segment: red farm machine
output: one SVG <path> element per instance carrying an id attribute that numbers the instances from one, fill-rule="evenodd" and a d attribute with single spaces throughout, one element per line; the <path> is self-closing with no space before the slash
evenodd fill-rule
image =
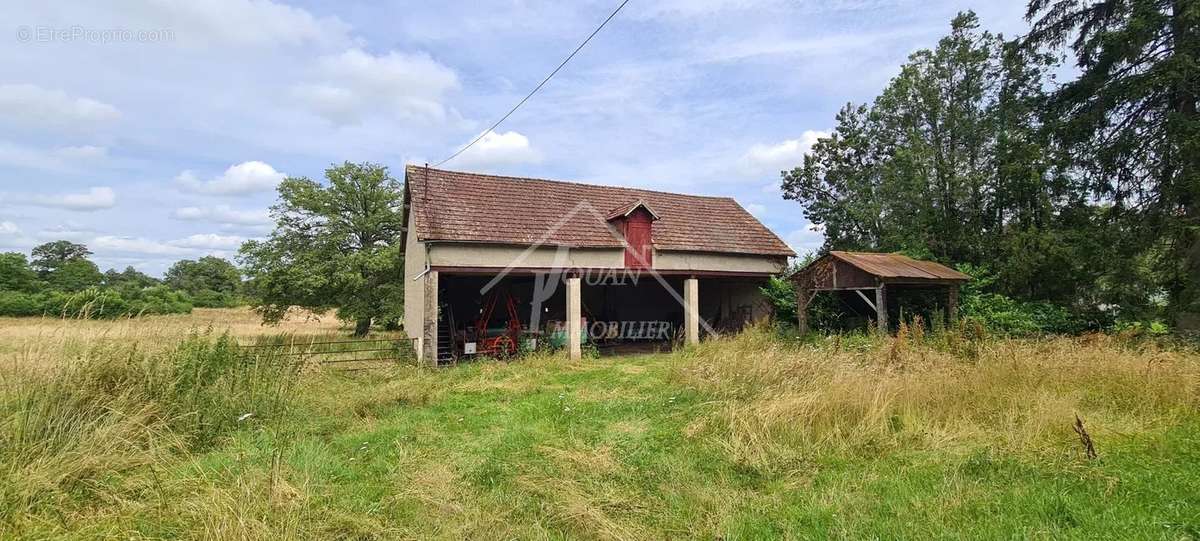
<path id="1" fill-rule="evenodd" d="M 479 317 L 476 321 L 473 329 L 476 346 L 476 353 L 496 357 L 508 357 L 514 355 L 518 352 L 522 333 L 521 323 L 514 298 L 508 293 L 504 293 L 504 303 L 508 318 L 503 327 L 489 327 L 493 314 L 501 296 L 500 292 L 494 292 L 484 301 Z"/>

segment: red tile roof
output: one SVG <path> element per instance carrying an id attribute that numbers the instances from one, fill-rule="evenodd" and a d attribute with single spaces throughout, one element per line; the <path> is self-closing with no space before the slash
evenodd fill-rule
<path id="1" fill-rule="evenodd" d="M 935 262 L 916 260 L 903 255 L 890 253 L 859 252 L 831 251 L 829 255 L 846 262 L 870 274 L 883 278 L 895 278 L 937 280 L 959 280 L 966 281 L 971 278 L 967 275 Z"/>
<path id="2" fill-rule="evenodd" d="M 575 247 L 622 247 L 605 220 L 615 211 L 628 208 L 640 201 L 652 208 L 659 218 L 652 227 L 652 240 L 656 249 L 789 256 L 796 255 L 788 246 L 731 198 L 687 195 L 621 187 L 604 186 L 549 180 L 498 176 L 442 170 L 410 165 L 406 169 L 406 183 L 415 217 L 417 238 L 421 241 L 433 240 L 527 245 L 537 243 Z"/>

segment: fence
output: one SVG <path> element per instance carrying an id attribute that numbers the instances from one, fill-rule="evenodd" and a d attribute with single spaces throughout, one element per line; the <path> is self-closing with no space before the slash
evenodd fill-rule
<path id="1" fill-rule="evenodd" d="M 415 352 L 412 341 L 408 338 L 396 339 L 387 338 L 373 339 L 322 340 L 285 336 L 272 338 L 266 343 L 257 343 L 238 346 L 245 351 L 260 351 L 267 356 L 284 358 L 293 357 L 299 362 L 312 362 L 341 371 L 355 371 L 382 368 L 405 362 L 415 361 Z"/>

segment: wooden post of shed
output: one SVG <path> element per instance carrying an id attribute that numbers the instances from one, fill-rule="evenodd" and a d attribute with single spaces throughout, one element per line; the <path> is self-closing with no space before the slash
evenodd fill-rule
<path id="1" fill-rule="evenodd" d="M 875 291 L 875 304 L 877 315 L 876 324 L 879 331 L 885 333 L 889 332 L 886 296 L 886 284 L 881 282 L 877 287 Z"/>
<path id="2" fill-rule="evenodd" d="M 814 292 L 805 286 L 801 285 L 797 285 L 796 290 L 796 307 L 798 331 L 801 336 L 805 335 L 809 332 L 808 315 L 808 306 L 814 296 Z"/>
<path id="3" fill-rule="evenodd" d="M 946 308 L 947 314 L 947 322 L 952 323 L 956 321 L 957 315 L 959 296 L 959 283 L 952 283 L 947 286 L 947 304 Z"/>

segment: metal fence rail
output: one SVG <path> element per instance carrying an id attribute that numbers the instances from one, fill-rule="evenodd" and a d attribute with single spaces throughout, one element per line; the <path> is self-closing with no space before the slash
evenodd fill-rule
<path id="1" fill-rule="evenodd" d="M 415 359 L 415 352 L 411 339 L 395 339 L 385 338 L 360 340 L 356 339 L 340 340 L 304 341 L 293 339 L 274 343 L 239 344 L 239 349 L 281 357 L 297 357 L 303 362 L 311 359 L 315 363 L 333 368 L 339 371 L 355 371 L 384 368 Z M 376 353 L 380 356 L 360 356 L 364 354 Z M 390 344 L 383 347 L 378 347 L 384 343 Z M 391 352 L 395 354 L 388 355 L 382 352 Z M 347 356 L 351 358 L 338 358 Z"/>

